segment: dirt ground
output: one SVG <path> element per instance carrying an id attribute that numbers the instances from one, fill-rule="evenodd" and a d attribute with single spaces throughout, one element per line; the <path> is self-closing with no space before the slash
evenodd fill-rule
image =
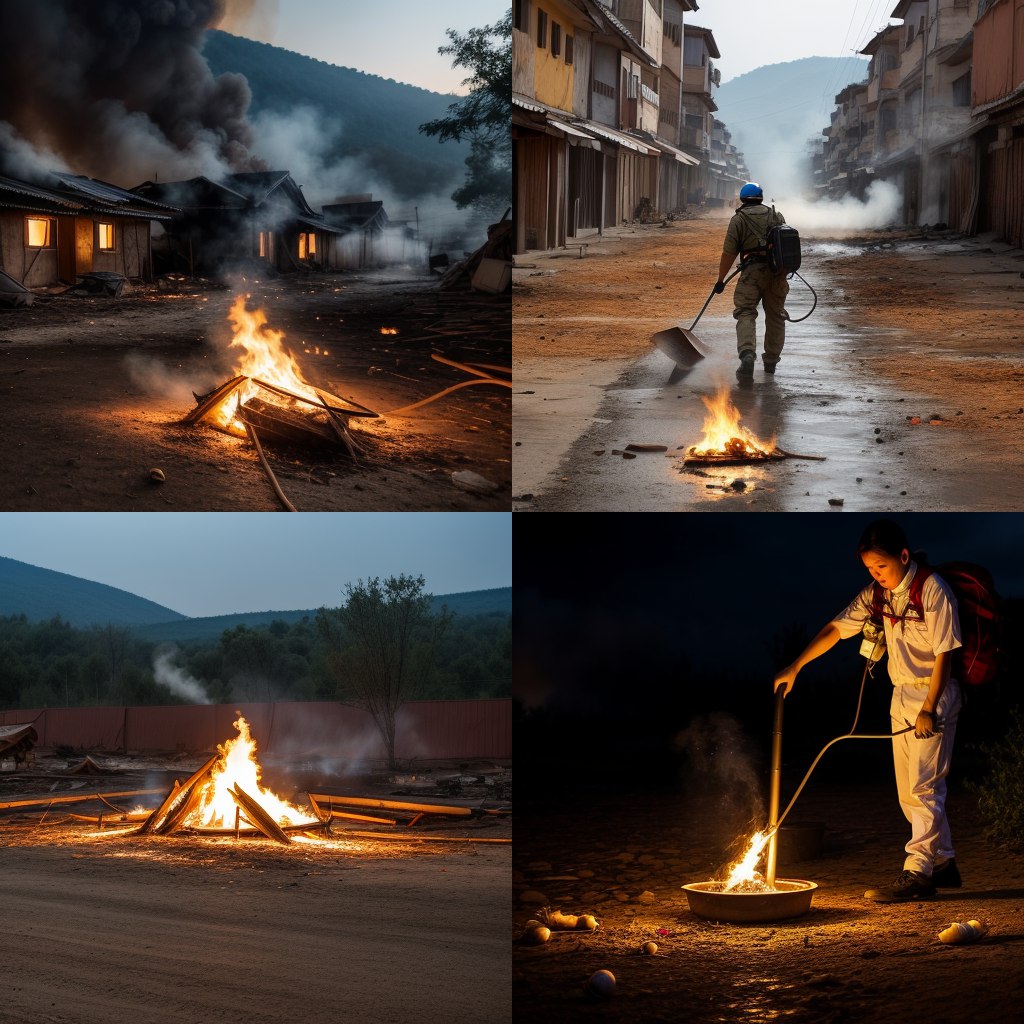
<path id="1" fill-rule="evenodd" d="M 907 452 L 908 507 L 923 510 L 1021 508 L 1021 495 L 1004 487 L 1018 468 L 1024 433 L 1024 253 L 986 238 L 966 239 L 917 231 L 802 232 L 806 275 L 820 295 L 813 319 L 788 328 L 786 349 L 775 381 L 757 371 L 750 394 L 736 399 L 747 424 L 774 433 L 781 419 L 801 428 L 812 445 L 822 435 L 836 472 L 806 509 L 787 496 L 768 508 L 750 502 L 750 480 L 745 495 L 733 501 L 736 510 L 825 510 L 824 493 L 850 494 L 876 454 L 870 430 Z M 730 300 L 732 285 L 710 306 L 695 333 L 715 351 L 682 385 L 664 387 L 670 363 L 650 342 L 654 332 L 676 325 L 691 326 L 714 282 L 728 210 L 676 222 L 625 228 L 587 248 L 524 256 L 514 274 L 515 367 L 513 492 L 520 510 L 702 510 L 703 505 L 678 501 L 654 471 L 639 479 L 644 458 L 623 468 L 608 464 L 607 450 L 630 440 L 663 441 L 672 449 L 701 424 L 699 394 L 711 391 L 712 371 L 735 392 L 735 337 Z M 787 307 L 795 318 L 810 309 L 811 296 L 794 279 Z M 600 502 L 615 490 L 651 493 L 647 504 Z M 865 495 L 865 507 L 895 509 L 894 494 Z M 658 437 L 637 437 L 646 423 Z M 632 483 L 617 481 L 626 472 L 634 474 Z M 666 436 L 674 421 L 680 438 Z"/>
<path id="2" fill-rule="evenodd" d="M 713 879 L 731 844 L 754 831 L 729 815 L 720 795 L 599 795 L 527 810 L 527 828 L 514 856 L 513 995 L 517 1018 L 566 1021 L 667 1022 L 775 1022 L 904 1024 L 919 1019 L 942 1022 L 1014 1020 L 1024 974 L 1024 856 L 1008 854 L 986 844 L 969 793 L 953 792 L 948 805 L 964 888 L 943 890 L 935 900 L 887 906 L 863 900 L 864 890 L 890 882 L 901 868 L 906 829 L 891 780 L 870 785 L 820 784 L 812 779 L 789 820 L 825 823 L 824 844 L 816 859 L 780 859 L 779 877 L 816 882 L 810 912 L 793 919 L 744 924 L 709 921 L 691 913 L 682 884 Z M 519 941 L 525 923 L 543 907 L 598 917 L 596 933 L 555 932 L 546 945 L 529 946 Z M 989 926 L 988 936 L 973 945 L 944 945 L 937 936 L 949 923 L 977 919 Z M 616 992 L 606 1000 L 587 998 L 582 987 L 593 972 L 610 969 L 617 980 Z M 659 945 L 653 957 L 640 951 L 648 939 Z"/>
<path id="3" fill-rule="evenodd" d="M 363 452 L 357 465 L 339 451 L 266 446 L 268 458 L 285 494 L 297 510 L 489 510 L 510 508 L 510 389 L 494 385 L 467 386 L 403 416 L 386 415 L 469 378 L 465 373 L 431 359 L 433 351 L 460 362 L 510 365 L 511 331 L 508 296 L 438 290 L 437 280 L 377 272 L 235 281 L 234 287 L 169 294 L 149 287 L 118 299 L 45 295 L 29 309 L 0 310 L 0 375 L 5 471 L 0 482 L 0 509 L 15 511 L 279 511 L 280 504 L 251 444 L 201 425 L 181 425 L 199 395 L 232 377 L 227 311 L 236 294 L 245 291 L 266 312 L 270 326 L 283 332 L 309 382 L 383 414 L 380 418 L 349 421 Z M 484 493 L 456 487 L 451 474 L 469 470 L 497 486 Z M 151 482 L 152 468 L 163 470 L 165 483 Z M 398 329 L 398 335 L 381 335 L 382 328 Z"/>
<path id="4" fill-rule="evenodd" d="M 339 830 L 332 840 L 295 839 L 288 847 L 263 839 L 134 835 L 125 827 L 104 830 L 66 819 L 69 808 L 96 815 L 100 806 L 76 804 L 0 817 L 0 856 L 3 862 L 5 987 L 0 1018 L 6 1024 L 91 1024 L 213 1021 L 273 1024 L 292 1019 L 314 1022 L 441 1021 L 468 1024 L 509 1019 L 511 997 L 504 921 L 509 911 L 510 845 L 428 841 L 431 836 L 511 837 L 511 818 L 473 818 L 468 826 L 429 826 L 425 843 L 363 838 Z M 89 777 L 86 786 L 109 793 L 170 780 L 172 772 Z M 5 774 L 0 792 L 7 801 L 32 788 Z M 46 792 L 67 790 L 71 782 L 47 783 Z M 363 795 L 384 795 L 370 782 Z"/>

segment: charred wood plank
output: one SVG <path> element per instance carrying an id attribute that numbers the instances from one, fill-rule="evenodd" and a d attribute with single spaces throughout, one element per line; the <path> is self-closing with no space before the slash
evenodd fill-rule
<path id="1" fill-rule="evenodd" d="M 475 812 L 469 807 L 457 805 L 415 803 L 374 798 L 357 797 L 342 795 L 318 794 L 307 794 L 311 801 L 336 804 L 343 806 L 364 807 L 385 810 L 398 810 L 422 813 L 458 816 L 470 816 Z"/>
<path id="2" fill-rule="evenodd" d="M 205 764 L 189 777 L 182 786 L 175 785 L 158 808 L 150 815 L 139 829 L 137 834 L 148 834 L 158 829 L 177 802 L 186 798 L 189 791 L 201 780 L 205 777 L 222 755 L 218 753 L 211 756 Z"/>
<path id="3" fill-rule="evenodd" d="M 184 417 L 182 422 L 187 424 L 196 422 L 223 401 L 227 399 L 231 394 L 245 383 L 249 378 L 242 374 L 224 383 L 205 396 L 197 397 L 199 404 Z"/>
<path id="4" fill-rule="evenodd" d="M 236 785 L 229 791 L 232 797 L 252 824 L 268 837 L 282 844 L 290 844 L 291 840 L 287 833 L 278 824 L 262 807 L 257 801 L 242 790 Z"/>
<path id="5" fill-rule="evenodd" d="M 252 398 L 239 408 L 239 415 L 243 422 L 257 429 L 263 439 L 287 443 L 336 445 L 338 441 L 335 431 L 325 422 L 313 416 L 266 402 L 258 398 Z"/>

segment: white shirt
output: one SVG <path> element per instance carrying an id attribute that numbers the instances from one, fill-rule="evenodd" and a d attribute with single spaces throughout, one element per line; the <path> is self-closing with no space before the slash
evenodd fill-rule
<path id="1" fill-rule="evenodd" d="M 962 646 L 956 599 L 947 583 L 933 572 L 923 583 L 921 599 L 924 615 L 923 621 L 912 619 L 893 623 L 883 615 L 883 621 L 888 653 L 888 672 L 894 685 L 929 686 L 936 656 Z M 873 582 L 862 590 L 850 605 L 832 620 L 843 639 L 857 635 L 871 615 L 872 601 L 875 583 Z M 883 590 L 883 610 L 901 616 L 907 609 L 911 584 L 918 568 L 916 562 L 911 561 L 909 570 L 894 591 Z"/>

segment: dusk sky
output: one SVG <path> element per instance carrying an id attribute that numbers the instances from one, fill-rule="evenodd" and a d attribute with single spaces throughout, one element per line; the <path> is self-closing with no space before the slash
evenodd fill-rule
<path id="1" fill-rule="evenodd" d="M 367 4 L 329 0 L 231 0 L 225 30 L 341 66 L 352 68 L 440 93 L 465 92 L 460 83 L 468 74 L 466 69 L 452 69 L 451 57 L 438 55 L 438 48 L 449 44 L 445 31 L 451 28 L 463 34 L 469 29 L 497 23 L 511 6 L 510 0 L 447 0 L 443 3 L 426 3 L 421 0 L 394 0 Z"/>
<path id="2" fill-rule="evenodd" d="M 808 3 L 804 0 L 779 0 L 767 5 L 757 0 L 700 0 L 698 11 L 684 13 L 684 23 L 711 29 L 722 57 L 716 61 L 724 82 L 762 66 L 816 56 L 850 58 L 851 68 L 859 58 L 858 53 L 873 36 L 890 22 L 889 15 L 896 5 L 896 0 L 832 0 L 826 3 Z M 805 101 L 803 96 L 779 96 L 780 106 L 789 106 Z"/>
<path id="3" fill-rule="evenodd" d="M 4 513 L 0 515 L 0 555 L 122 589 L 192 617 L 269 610 L 291 610 L 340 605 L 344 584 L 371 577 L 404 574 L 425 576 L 428 592 L 437 595 L 512 585 L 510 513 Z"/>

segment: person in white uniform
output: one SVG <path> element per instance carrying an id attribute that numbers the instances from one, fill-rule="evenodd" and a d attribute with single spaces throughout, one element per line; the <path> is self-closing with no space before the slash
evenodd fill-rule
<path id="1" fill-rule="evenodd" d="M 902 527 L 889 520 L 877 520 L 866 529 L 857 547 L 862 563 L 883 591 L 882 615 L 888 655 L 888 671 L 894 687 L 891 703 L 892 743 L 899 801 L 912 830 L 906 846 L 904 868 L 890 885 L 866 891 L 865 897 L 878 902 L 906 901 L 933 897 L 937 888 L 958 888 L 961 883 L 945 808 L 946 786 L 961 700 L 960 684 L 951 675 L 953 652 L 962 645 L 956 600 L 948 584 L 932 572 L 921 587 L 922 616 L 910 603 L 911 586 L 920 566 L 913 558 Z M 858 635 L 872 617 L 874 585 L 869 583 L 846 609 L 825 625 L 800 656 L 775 676 L 774 687 L 788 695 L 801 669 L 842 640 Z"/>

